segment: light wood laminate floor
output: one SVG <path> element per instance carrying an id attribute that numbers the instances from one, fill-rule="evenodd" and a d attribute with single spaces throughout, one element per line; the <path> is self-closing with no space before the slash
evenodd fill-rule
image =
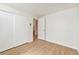
<path id="1" fill-rule="evenodd" d="M 10 49 L 0 53 L 2 55 L 77 55 L 78 54 L 77 50 L 70 48 L 60 45 L 53 43 L 43 40 L 37 39 L 39 40 L 34 41 L 36 42 L 26 43 L 17 47 L 13 48 Z"/>

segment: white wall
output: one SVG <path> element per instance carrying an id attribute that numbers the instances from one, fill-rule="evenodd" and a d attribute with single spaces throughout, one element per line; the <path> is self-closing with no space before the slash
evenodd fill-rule
<path id="1" fill-rule="evenodd" d="M 65 46 L 71 47 L 72 48 L 79 49 L 79 44 L 78 46 L 79 42 L 78 44 L 79 40 L 79 13 L 78 8 L 72 8 L 70 9 L 69 9 L 58 12 L 47 15 L 40 18 L 39 19 L 39 23 L 41 27 L 39 27 L 39 32 L 40 30 L 39 34 L 39 38 L 41 39 L 44 38 L 43 35 L 44 37 L 43 33 L 43 29 L 41 29 L 45 27 L 43 27 L 44 23 L 43 25 L 44 22 L 41 22 L 46 19 L 46 40 L 48 41 L 57 43 L 62 45 L 63 44 Z M 41 36 L 42 33 L 43 36 Z"/>
<path id="2" fill-rule="evenodd" d="M 32 29 L 33 31 L 32 26 L 28 25 L 31 23 L 32 23 L 32 16 L 28 14 L 20 14 L 23 12 L 16 13 L 17 12 L 19 11 L 17 9 L 15 13 L 15 11 L 15 10 L 9 7 L 4 6 L 6 7 L 4 7 L 3 5 L 2 9 L 0 8 L 0 52 L 10 48 L 15 47 L 19 45 L 23 44 L 27 42 L 31 42 L 32 40 Z M 1 8 L 2 5 L 0 5 Z M 12 12 L 9 12 L 10 11 Z"/>
<path id="3" fill-rule="evenodd" d="M 27 42 L 31 42 L 32 40 L 32 31 L 29 29 L 31 29 L 29 24 L 30 22 L 29 23 L 29 18 L 27 17 L 16 15 L 15 16 L 15 27 L 14 31 L 15 29 L 14 38 L 15 44 L 23 44 L 23 43 Z M 16 42 L 17 42 L 18 43 L 16 43 Z"/>

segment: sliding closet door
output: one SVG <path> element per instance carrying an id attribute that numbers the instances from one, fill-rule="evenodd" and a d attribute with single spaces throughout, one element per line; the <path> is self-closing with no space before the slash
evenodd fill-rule
<path id="1" fill-rule="evenodd" d="M 14 16 L 11 14 L 4 12 L 0 11 L 0 51 L 2 51 L 8 48 L 12 47 L 13 36 L 14 28 L 13 30 L 14 26 L 13 23 L 14 25 L 14 19 L 13 21 Z"/>

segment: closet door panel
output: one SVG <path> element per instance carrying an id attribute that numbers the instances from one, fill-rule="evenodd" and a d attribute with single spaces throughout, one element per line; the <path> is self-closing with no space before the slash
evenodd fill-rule
<path id="1" fill-rule="evenodd" d="M 11 14 L 4 12 L 0 11 L 0 51 L 6 50 L 7 49 L 11 47 L 12 46 L 13 34 L 13 29 L 14 31 L 13 26 L 14 28 L 13 21 L 13 17 L 15 17 Z"/>
<path id="2" fill-rule="evenodd" d="M 44 40 L 45 40 L 45 17 L 41 17 L 43 18 L 39 18 L 38 23 L 38 38 Z"/>

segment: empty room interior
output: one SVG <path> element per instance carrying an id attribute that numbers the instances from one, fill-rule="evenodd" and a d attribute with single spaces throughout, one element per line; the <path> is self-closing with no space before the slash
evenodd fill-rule
<path id="1" fill-rule="evenodd" d="M 79 55 L 79 3 L 0 3 L 0 55 Z"/>

